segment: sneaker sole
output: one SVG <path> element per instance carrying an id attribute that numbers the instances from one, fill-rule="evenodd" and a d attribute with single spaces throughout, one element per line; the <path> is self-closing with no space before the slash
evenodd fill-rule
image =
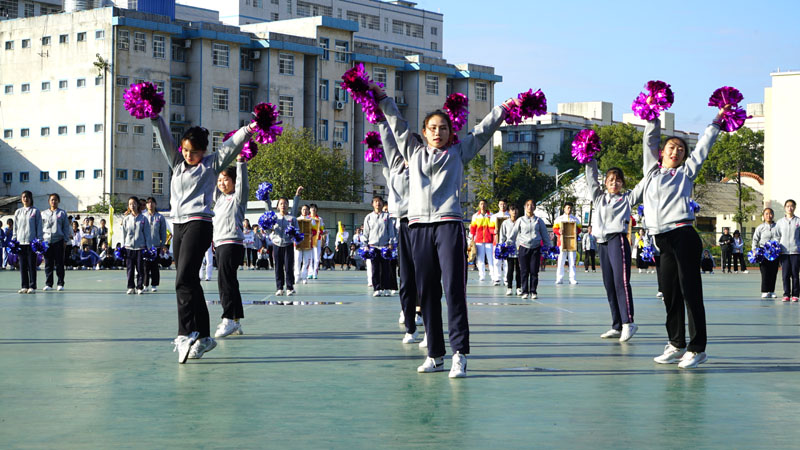
<path id="1" fill-rule="evenodd" d="M 422 369 L 418 367 L 417 370 L 418 373 L 431 373 L 444 372 L 444 367 L 442 366 L 443 367 L 439 367 L 428 370 L 429 369 Z"/>
<path id="2" fill-rule="evenodd" d="M 451 372 L 449 375 L 449 378 L 454 379 L 462 378 L 466 378 L 466 372 L 462 373 L 455 373 L 455 374 Z"/>
<path id="3" fill-rule="evenodd" d="M 699 361 L 694 364 L 685 366 L 680 366 L 680 364 L 679 363 L 679 368 L 686 369 L 691 369 L 695 368 L 699 365 L 707 361 L 708 360 L 708 356 L 706 355 L 703 359 Z"/>
<path id="4" fill-rule="evenodd" d="M 189 353 L 192 345 L 196 342 L 199 336 L 199 333 L 195 332 L 191 332 L 188 338 L 189 340 L 187 347 L 186 353 L 182 355 L 178 355 L 180 356 L 179 360 L 179 364 L 184 364 L 188 358 Z"/>
<path id="5" fill-rule="evenodd" d="M 667 361 L 660 361 L 655 358 L 654 357 L 654 362 L 658 363 L 659 364 L 675 364 L 680 362 L 680 357 L 681 359 L 683 355 L 680 355 L 673 359 L 671 359 Z"/>
<path id="6" fill-rule="evenodd" d="M 198 355 L 194 357 L 188 357 L 188 354 L 187 357 L 189 359 L 200 359 L 207 353 L 214 349 L 217 345 L 215 341 L 212 341 L 212 345 L 204 350 L 203 351 L 202 353 L 198 353 Z"/>

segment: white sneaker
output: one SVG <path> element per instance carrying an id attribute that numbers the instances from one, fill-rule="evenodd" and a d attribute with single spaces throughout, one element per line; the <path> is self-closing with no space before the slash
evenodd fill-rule
<path id="1" fill-rule="evenodd" d="M 761 295 L 762 300 L 764 298 L 769 298 L 769 294 L 765 292 L 764 291 Z"/>
<path id="2" fill-rule="evenodd" d="M 529 294 L 525 293 L 524 293 L 519 297 L 522 299 L 526 299 L 530 298 Z"/>
<path id="3" fill-rule="evenodd" d="M 521 288 L 517 288 L 516 290 L 516 294 L 519 295 L 523 294 L 522 293 L 522 289 Z"/>
<path id="4" fill-rule="evenodd" d="M 127 295 L 131 295 L 134 294 L 135 290 L 133 289 L 129 289 L 126 291 Z"/>
<path id="5" fill-rule="evenodd" d="M 57 291 L 62 291 L 64 290 L 64 286 L 63 285 L 59 285 L 58 287 L 57 285 Z"/>
<path id="6" fill-rule="evenodd" d="M 402 338 L 402 343 L 405 344 L 412 344 L 416 342 L 418 338 L 418 332 L 416 331 L 413 333 L 405 333 L 403 340 Z"/>
<path id="7" fill-rule="evenodd" d="M 420 314 L 416 314 L 415 317 L 415 325 L 420 326 L 424 325 L 423 324 L 423 319 L 421 315 Z"/>
<path id="8" fill-rule="evenodd" d="M 680 360 L 678 367 L 680 368 L 687 369 L 696 368 L 700 364 L 706 362 L 708 358 L 706 352 L 686 352 Z"/>
<path id="9" fill-rule="evenodd" d="M 275 294 L 275 296 L 283 296 L 283 291 L 284 290 L 278 289 Z"/>
<path id="10" fill-rule="evenodd" d="M 307 279 L 303 279 L 302 282 L 302 284 L 307 284 Z"/>
<path id="11" fill-rule="evenodd" d="M 493 283 L 494 286 L 498 286 L 500 285 L 500 281 L 498 280 L 494 280 Z"/>
<path id="12" fill-rule="evenodd" d="M 641 274 L 643 270 L 644 269 L 638 269 L 638 273 L 640 273 Z"/>
<path id="13" fill-rule="evenodd" d="M 443 361 L 443 357 L 433 358 L 427 357 L 423 365 L 419 366 L 416 370 L 420 373 L 444 372 Z"/>
<path id="14" fill-rule="evenodd" d="M 570 280 L 570 284 L 573 285 L 577 285 L 578 283 L 577 281 L 573 279 L 574 280 Z"/>
<path id="15" fill-rule="evenodd" d="M 49 286 L 46 286 L 41 290 L 45 291 L 49 291 L 53 289 L 53 288 Z"/>
<path id="16" fill-rule="evenodd" d="M 32 288 L 28 288 L 27 290 L 27 294 L 34 294 L 36 293 L 36 289 Z"/>
<path id="17" fill-rule="evenodd" d="M 390 295 L 397 295 L 398 291 L 396 290 L 390 290 Z"/>
<path id="18" fill-rule="evenodd" d="M 449 373 L 449 378 L 465 378 L 467 374 L 467 357 L 459 352 L 456 352 L 452 358 L 452 364 L 451 369 Z"/>
<path id="19" fill-rule="evenodd" d="M 686 352 L 686 348 L 680 349 L 668 343 L 665 347 L 663 354 L 656 357 L 654 359 L 655 362 L 661 364 L 669 364 L 676 363 L 683 357 Z"/>
<path id="20" fill-rule="evenodd" d="M 222 338 L 232 334 L 240 328 L 239 323 L 231 319 L 223 318 L 221 323 L 218 326 L 215 332 L 215 338 Z"/>
<path id="21" fill-rule="evenodd" d="M 23 288 L 18 291 L 19 294 L 27 294 L 27 288 Z"/>
<path id="22" fill-rule="evenodd" d="M 534 294 L 530 294 L 529 297 L 531 299 L 536 299 L 538 298 L 537 294 L 533 293 Z"/>
<path id="23" fill-rule="evenodd" d="M 484 282 L 485 280 L 485 278 L 479 278 L 479 282 Z"/>
<path id="24" fill-rule="evenodd" d="M 378 297 L 382 296 L 382 292 L 381 290 L 377 290 L 373 292 L 373 297 Z"/>
<path id="25" fill-rule="evenodd" d="M 659 291 L 656 296 L 658 298 L 662 298 L 664 297 L 663 293 Z"/>
<path id="26" fill-rule="evenodd" d="M 158 291 L 158 287 L 157 286 L 153 286 L 149 289 L 151 290 L 149 291 L 154 293 Z"/>
<path id="27" fill-rule="evenodd" d="M 639 326 L 632 322 L 627 324 L 623 324 L 623 328 L 619 340 L 621 342 L 626 342 L 632 338 L 637 331 Z"/>
<path id="28" fill-rule="evenodd" d="M 510 288 L 506 290 L 505 296 L 511 296 L 513 291 Z"/>
<path id="29" fill-rule="evenodd" d="M 205 338 L 199 339 L 192 345 L 188 355 L 188 359 L 200 359 L 206 353 L 214 349 L 217 345 L 215 340 L 209 336 Z"/>
<path id="30" fill-rule="evenodd" d="M 295 295 L 295 291 L 292 289 L 290 289 L 286 291 L 286 295 L 289 296 L 293 296 Z"/>
<path id="31" fill-rule="evenodd" d="M 142 289 L 137 289 L 136 292 L 137 295 L 142 295 L 143 291 Z"/>
<path id="32" fill-rule="evenodd" d="M 622 335 L 621 331 L 615 329 L 611 329 L 606 332 L 600 335 L 601 338 L 606 339 L 618 338 Z"/>
<path id="33" fill-rule="evenodd" d="M 199 335 L 199 332 L 192 332 L 189 336 L 185 336 L 181 335 L 176 337 L 173 341 L 174 348 L 173 351 L 179 353 L 178 358 L 179 365 L 185 363 L 189 353 L 192 346 L 196 341 Z"/>
<path id="34" fill-rule="evenodd" d="M 399 324 L 404 324 L 405 322 L 405 318 L 404 313 L 401 309 L 400 315 L 398 321 Z"/>
<path id="35" fill-rule="evenodd" d="M 424 334 L 423 336 L 423 340 L 420 342 L 419 347 L 420 348 L 427 348 L 427 334 Z"/>
<path id="36" fill-rule="evenodd" d="M 238 324 L 238 328 L 231 334 L 233 335 L 244 335 L 243 328 L 241 324 L 241 322 L 235 322 Z"/>
<path id="37" fill-rule="evenodd" d="M 777 298 L 776 294 L 774 292 L 770 292 L 769 295 L 770 298 Z"/>
<path id="38" fill-rule="evenodd" d="M 747 270 L 742 271 L 743 274 L 746 274 L 750 272 Z"/>

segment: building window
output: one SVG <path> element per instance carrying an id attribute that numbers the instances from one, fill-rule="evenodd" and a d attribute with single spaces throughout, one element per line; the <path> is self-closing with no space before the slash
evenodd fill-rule
<path id="1" fill-rule="evenodd" d="M 153 80 L 153 84 L 157 87 L 157 92 L 160 93 L 164 93 L 165 85 L 165 81 Z"/>
<path id="2" fill-rule="evenodd" d="M 212 101 L 212 109 L 219 110 L 228 110 L 228 89 L 220 88 L 213 88 Z"/>
<path id="3" fill-rule="evenodd" d="M 175 142 L 180 142 L 182 137 L 184 133 L 184 128 L 181 126 L 171 126 L 170 128 L 170 132 Z"/>
<path id="4" fill-rule="evenodd" d="M 438 34 L 438 28 L 436 27 L 431 27 L 431 33 L 429 33 L 433 36 L 437 36 Z"/>
<path id="5" fill-rule="evenodd" d="M 322 119 L 321 118 L 319 125 L 318 136 L 318 140 L 323 141 L 327 141 L 328 139 L 328 120 Z"/>
<path id="6" fill-rule="evenodd" d="M 247 113 L 253 111 L 254 107 L 253 102 L 254 104 L 254 92 L 249 89 L 240 89 L 240 100 L 239 111 Z"/>
<path id="7" fill-rule="evenodd" d="M 4 88 L 4 93 L 8 95 L 14 94 L 13 93 L 13 85 L 5 85 Z"/>
<path id="8" fill-rule="evenodd" d="M 50 91 L 50 87 L 51 83 L 48 81 L 46 82 L 42 82 L 41 85 L 41 91 L 45 92 Z"/>
<path id="9" fill-rule="evenodd" d="M 319 89 L 319 96 L 321 100 L 326 101 L 329 99 L 329 80 L 323 79 L 320 80 Z"/>
<path id="10" fill-rule="evenodd" d="M 23 83 L 21 86 L 21 92 L 24 93 L 30 93 L 30 84 L 28 83 Z"/>
<path id="11" fill-rule="evenodd" d="M 319 5 L 298 0 L 297 5 L 297 17 L 329 16 L 332 17 L 333 12 L 332 7 L 323 5 Z"/>
<path id="12" fill-rule="evenodd" d="M 126 169 L 116 169 L 115 172 L 115 178 L 118 180 L 127 180 L 128 178 L 128 170 Z"/>
<path id="13" fill-rule="evenodd" d="M 117 76 L 116 78 L 116 82 L 117 86 L 122 87 L 128 87 L 128 81 L 129 81 L 128 77 L 122 76 Z"/>
<path id="14" fill-rule="evenodd" d="M 347 63 L 349 60 L 349 42 L 345 41 L 335 40 L 335 61 L 338 62 Z"/>
<path id="15" fill-rule="evenodd" d="M 488 101 L 488 87 L 487 83 L 479 82 L 475 83 L 476 101 Z"/>
<path id="16" fill-rule="evenodd" d="M 82 88 L 86 86 L 86 79 L 84 78 L 79 78 L 81 79 L 77 79 L 76 84 L 78 88 Z"/>
<path id="17" fill-rule="evenodd" d="M 294 117 L 293 100 L 293 96 L 279 96 L 279 111 L 281 116 L 286 117 Z"/>
<path id="18" fill-rule="evenodd" d="M 29 172 L 20 172 L 20 176 L 19 178 L 21 183 L 25 183 L 29 182 Z"/>
<path id="19" fill-rule="evenodd" d="M 342 88 L 341 87 L 339 83 L 336 83 L 334 90 L 334 100 L 336 101 L 347 102 L 348 100 L 348 95 L 346 90 Z"/>
<path id="20" fill-rule="evenodd" d="M 279 73 L 286 75 L 294 75 L 294 55 L 286 53 L 279 53 Z"/>
<path id="21" fill-rule="evenodd" d="M 59 126 L 58 129 L 58 135 L 61 136 L 67 135 L 68 131 L 68 127 L 66 126 Z"/>
<path id="22" fill-rule="evenodd" d="M 252 52 L 241 48 L 240 53 L 240 70 L 247 71 L 254 71 L 254 62 L 252 58 Z"/>
<path id="23" fill-rule="evenodd" d="M 132 177 L 133 181 L 143 181 L 144 178 L 142 170 L 134 170 L 136 169 L 132 170 Z"/>
<path id="24" fill-rule="evenodd" d="M 33 17 L 35 14 L 34 4 L 30 3 L 25 3 L 24 8 L 24 17 Z M 46 14 L 43 11 L 42 14 Z"/>
<path id="25" fill-rule="evenodd" d="M 105 35 L 105 31 L 103 30 L 96 30 L 95 33 L 95 39 L 98 40 L 104 39 Z"/>
<path id="26" fill-rule="evenodd" d="M 122 50 L 128 51 L 130 47 L 130 32 L 127 30 L 118 30 L 117 41 L 117 49 Z"/>
<path id="27" fill-rule="evenodd" d="M 145 33 L 141 32 L 134 32 L 134 43 L 133 47 L 134 51 L 141 52 L 146 52 L 146 37 Z"/>
<path id="28" fill-rule="evenodd" d="M 13 50 L 14 48 L 14 41 L 6 41 L 5 44 L 5 50 Z"/>
<path id="29" fill-rule="evenodd" d="M 185 45 L 184 41 L 173 41 L 171 47 L 172 53 L 171 57 L 173 61 L 180 62 L 185 62 L 185 49 L 184 45 Z"/>
<path id="30" fill-rule="evenodd" d="M 347 20 L 358 22 L 361 27 L 366 29 L 375 30 L 380 30 L 380 17 L 378 16 L 352 11 L 347 11 L 346 16 Z"/>
<path id="31" fill-rule="evenodd" d="M 95 169 L 93 172 L 93 178 L 96 179 L 102 178 L 103 170 L 101 169 Z"/>
<path id="32" fill-rule="evenodd" d="M 85 177 L 85 171 L 83 170 L 76 170 L 75 173 L 75 179 L 78 180 L 83 180 Z"/>
<path id="33" fill-rule="evenodd" d="M 49 36 L 45 36 L 41 38 L 42 46 L 49 46 L 51 43 L 51 37 Z"/>
<path id="34" fill-rule="evenodd" d="M 381 84 L 386 85 L 387 81 L 387 68 L 375 67 L 373 70 L 373 75 L 374 81 L 378 83 L 383 83 Z"/>
<path id="35" fill-rule="evenodd" d="M 85 134 L 85 125 L 76 125 L 76 134 Z"/>
<path id="36" fill-rule="evenodd" d="M 41 127 L 40 131 L 40 135 L 43 137 L 48 137 L 50 134 L 50 128 L 48 127 Z"/>
<path id="37" fill-rule="evenodd" d="M 117 133 L 123 134 L 127 134 L 128 132 L 128 124 L 124 123 L 117 123 Z"/>
<path id="38" fill-rule="evenodd" d="M 3 181 L 5 184 L 9 184 L 12 183 L 13 177 L 13 173 L 11 172 L 4 172 L 3 175 Z"/>
<path id="39" fill-rule="evenodd" d="M 323 50 L 322 60 L 328 60 L 329 58 L 329 50 L 330 46 L 328 38 L 320 38 L 319 41 L 319 45 Z"/>
<path id="40" fill-rule="evenodd" d="M 20 131 L 20 136 L 24 138 L 29 137 L 30 130 L 28 129 L 30 128 L 22 128 Z"/>
<path id="41" fill-rule="evenodd" d="M 58 171 L 57 175 L 57 179 L 60 180 L 66 180 L 67 178 L 67 171 Z"/>
<path id="42" fill-rule="evenodd" d="M 212 65 L 220 67 L 229 67 L 229 45 L 214 43 L 212 47 Z"/>
<path id="43" fill-rule="evenodd" d="M 271 21 L 278 21 L 279 19 L 279 13 L 271 13 L 270 15 Z"/>
<path id="44" fill-rule="evenodd" d="M 41 171 L 40 174 L 40 181 L 42 182 L 46 182 L 50 180 L 49 173 L 48 171 Z"/>
<path id="45" fill-rule="evenodd" d="M 59 89 L 62 90 L 67 89 L 68 87 L 68 81 L 66 80 L 60 80 L 59 83 Z"/>
<path id="46" fill-rule="evenodd" d="M 184 105 L 185 99 L 185 83 L 181 82 L 173 81 L 171 84 L 171 93 L 170 100 L 172 105 Z"/>
<path id="47" fill-rule="evenodd" d="M 404 81 L 403 77 L 403 73 L 399 71 L 395 71 L 395 90 L 398 91 L 403 91 Z"/>
<path id="48" fill-rule="evenodd" d="M 67 44 L 68 42 L 68 34 L 63 34 L 59 35 L 59 44 Z"/>
<path id="49" fill-rule="evenodd" d="M 5 129 L 3 133 L 4 135 L 4 139 L 9 139 L 13 138 L 13 130 L 11 129 Z"/>
<path id="50" fill-rule="evenodd" d="M 333 134 L 333 140 L 339 142 L 347 142 L 347 130 L 348 126 L 347 122 L 339 121 L 335 121 L 334 129 Z"/>
<path id="51" fill-rule="evenodd" d="M 155 131 L 152 136 L 153 137 L 152 144 L 152 148 L 154 151 L 159 150 L 161 148 L 158 142 L 158 141 Z"/>
<path id="52" fill-rule="evenodd" d="M 166 42 L 164 36 L 154 35 L 153 38 L 153 57 L 157 59 L 166 59 Z"/>
<path id="53" fill-rule="evenodd" d="M 163 172 L 152 172 L 152 195 L 163 195 Z"/>
<path id="54" fill-rule="evenodd" d="M 78 33 L 77 34 L 77 41 L 80 42 L 85 42 L 86 40 L 86 32 L 80 32 Z"/>
<path id="55" fill-rule="evenodd" d="M 23 49 L 30 48 L 30 39 L 22 39 L 21 42 L 21 48 Z"/>
<path id="56" fill-rule="evenodd" d="M 98 124 L 95 124 L 94 127 L 94 131 L 95 133 L 99 133 L 103 132 L 103 129 L 104 127 L 102 123 Z"/>
<path id="57" fill-rule="evenodd" d="M 405 35 L 417 38 L 424 38 L 424 30 L 422 25 L 415 24 L 397 20 L 392 20 L 392 32 L 395 34 Z"/>
<path id="58" fill-rule="evenodd" d="M 212 149 L 214 152 L 218 151 L 221 147 L 223 143 L 224 137 L 224 133 L 217 131 L 213 132 L 212 133 Z"/>
<path id="59" fill-rule="evenodd" d="M 438 51 L 438 44 L 435 42 L 431 42 L 431 50 L 434 51 Z"/>
<path id="60" fill-rule="evenodd" d="M 144 125 L 134 125 L 133 128 L 133 134 L 136 135 L 143 135 L 144 133 Z"/>
<path id="61" fill-rule="evenodd" d="M 439 95 L 439 76 L 427 74 L 425 82 L 426 88 L 426 93 L 429 95 Z"/>

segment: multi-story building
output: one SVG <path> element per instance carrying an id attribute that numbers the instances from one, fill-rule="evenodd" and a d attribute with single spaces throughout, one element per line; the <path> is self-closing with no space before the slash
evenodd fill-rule
<path id="1" fill-rule="evenodd" d="M 614 124 L 612 103 L 598 101 L 594 102 L 560 103 L 557 106 L 557 112 L 525 120 L 519 125 L 503 125 L 495 135 L 495 141 L 499 143 L 503 150 L 511 153 L 511 162 L 527 161 L 541 172 L 551 175 L 556 175 L 557 168 L 551 164 L 552 159 L 566 143 L 570 143 L 580 130 L 597 126 L 608 126 Z M 697 133 L 687 132 L 674 129 L 675 118 L 673 113 L 665 112 L 662 116 L 662 134 L 681 137 L 692 147 L 696 144 L 698 137 Z M 622 122 L 631 124 L 643 131 L 645 122 L 631 114 L 625 113 Z"/>
<path id="2" fill-rule="evenodd" d="M 796 71 L 770 73 L 772 85 L 765 88 L 763 109 L 764 119 L 764 206 L 773 208 L 776 218 L 782 217 L 783 205 L 788 198 L 800 201 L 796 182 L 797 170 L 800 165 L 800 154 L 797 150 L 797 139 L 795 131 L 799 118 L 796 106 L 800 100 L 800 72 Z"/>
<path id="3" fill-rule="evenodd" d="M 32 17 L 42 15 L 56 13 L 61 11 L 64 0 L 0 0 L 0 20 Z"/>
<path id="4" fill-rule="evenodd" d="M 385 191 L 386 183 L 377 165 L 364 164 L 362 141 L 366 126 L 362 112 L 339 86 L 340 76 L 355 63 L 364 62 L 376 80 L 386 82 L 388 91 L 396 98 L 413 129 L 418 129 L 422 114 L 441 107 L 447 93 L 459 91 L 470 95 L 471 124 L 477 122 L 493 106 L 494 84 L 502 79 L 488 66 L 446 64 L 444 60 L 420 56 L 396 58 L 379 50 L 352 50 L 358 23 L 323 16 L 236 27 L 215 23 L 174 20 L 168 16 L 118 8 L 101 8 L 84 11 L 0 21 L 0 44 L 5 46 L 0 56 L 0 162 L 3 179 L 0 195 L 18 195 L 23 189 L 33 191 L 36 201 L 44 203 L 46 194 L 58 192 L 66 208 L 77 210 L 98 202 L 108 194 L 154 196 L 162 207 L 168 205 L 169 169 L 154 141 L 150 120 L 136 120 L 124 109 L 123 92 L 133 83 L 149 80 L 163 89 L 167 103 L 162 113 L 176 139 L 192 124 L 199 124 L 211 130 L 211 151 L 221 146 L 223 134 L 247 122 L 255 103 L 265 101 L 278 105 L 284 126 L 314 129 L 319 143 L 332 149 L 340 149 L 351 165 L 365 173 L 364 199 Z M 192 13 L 209 15 L 204 9 Z"/>
<path id="5" fill-rule="evenodd" d="M 219 18 L 223 23 L 236 26 L 308 17 L 323 16 L 352 21 L 359 24 L 359 29 L 355 32 L 352 49 L 382 50 L 399 57 L 415 54 L 439 58 L 443 56 L 443 15 L 417 8 L 416 3 L 402 0 L 387 1 L 371 0 L 251 0 L 178 0 L 179 4 L 195 6 L 219 11 Z"/>

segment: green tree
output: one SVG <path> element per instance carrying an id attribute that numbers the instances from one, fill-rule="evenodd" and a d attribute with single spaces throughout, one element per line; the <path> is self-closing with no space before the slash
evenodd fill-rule
<path id="1" fill-rule="evenodd" d="M 486 157 L 482 155 L 476 156 L 468 165 L 468 179 L 475 194 L 475 198 L 471 206 L 476 210 L 479 200 L 487 200 L 491 208 L 495 207 L 501 198 L 521 208 L 527 199 L 532 199 L 536 202 L 541 199 L 554 188 L 554 177 L 541 173 L 527 161 L 521 161 L 511 165 L 509 153 L 504 151 L 499 147 L 495 147 L 493 164 L 489 166 L 486 161 Z"/>
<path id="2" fill-rule="evenodd" d="M 559 184 L 567 184 L 574 178 L 584 171 L 584 166 L 576 161 L 571 154 L 572 148 L 572 140 L 569 139 L 564 141 L 561 145 L 558 153 L 554 154 L 551 159 L 550 164 L 555 167 L 559 173 L 563 173 L 571 169 L 573 170 L 569 174 L 565 175 L 559 179 Z"/>
<path id="3" fill-rule="evenodd" d="M 577 200 L 577 195 L 576 193 L 570 184 L 561 184 L 557 191 L 552 193 L 539 203 L 544 209 L 551 224 L 554 223 L 556 217 L 562 214 L 563 207 L 564 203 L 569 202 L 575 203 Z"/>
<path id="4" fill-rule="evenodd" d="M 301 129 L 286 128 L 275 143 L 260 147 L 259 154 L 248 163 L 248 173 L 251 186 L 249 199 L 254 200 L 258 183 L 267 181 L 273 184 L 272 199 L 282 196 L 292 197 L 297 187 L 301 185 L 305 187 L 304 197 L 317 200 L 334 201 L 360 201 L 363 188 L 363 174 L 349 167 L 343 152 L 322 147 L 314 139 L 312 132 L 305 128 Z"/>
<path id="5" fill-rule="evenodd" d="M 725 177 L 733 178 L 739 171 L 746 172 L 751 172 L 763 177 L 764 165 L 764 131 L 754 131 L 746 127 L 742 127 L 734 133 L 722 133 L 710 151 L 707 159 L 696 181 L 700 184 L 719 181 Z"/>
<path id="6" fill-rule="evenodd" d="M 115 193 L 106 198 L 100 197 L 100 202 L 87 207 L 87 212 L 96 214 L 101 213 L 109 213 L 109 206 L 113 206 L 116 214 L 123 214 L 127 209 L 127 202 L 120 199 Z"/>

